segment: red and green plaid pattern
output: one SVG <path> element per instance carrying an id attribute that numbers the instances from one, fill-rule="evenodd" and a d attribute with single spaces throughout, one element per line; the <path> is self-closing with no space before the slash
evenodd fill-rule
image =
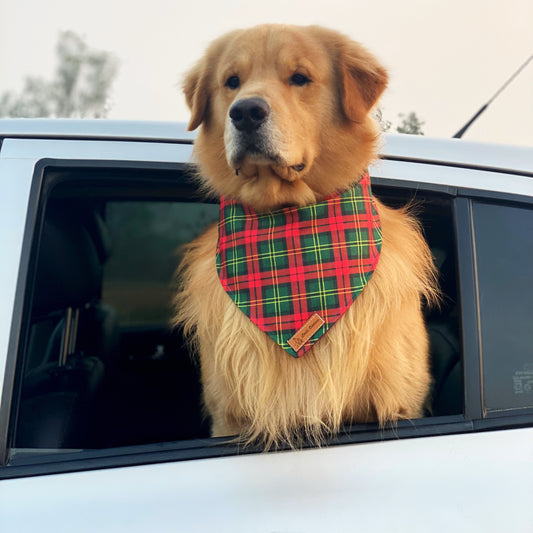
<path id="1" fill-rule="evenodd" d="M 249 207 L 222 196 L 220 208 L 219 236 L 216 262 L 220 280 L 225 290 L 239 308 L 260 328 L 292 356 L 300 357 L 328 330 L 349 307 L 368 282 L 378 262 L 382 242 L 380 221 L 372 195 L 368 173 L 356 186 L 341 194 L 337 194 L 319 203 L 301 208 L 289 207 L 260 215 Z M 287 342 L 316 312 L 325 322 L 297 352 Z"/>

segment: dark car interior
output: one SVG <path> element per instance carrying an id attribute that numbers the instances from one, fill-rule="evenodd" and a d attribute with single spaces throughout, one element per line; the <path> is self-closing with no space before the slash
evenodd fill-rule
<path id="1" fill-rule="evenodd" d="M 217 205 L 201 203 L 194 187 L 179 171 L 140 171 L 133 177 L 122 170 L 77 171 L 61 169 L 49 172 L 37 231 L 34 237 L 38 250 L 30 262 L 31 292 L 27 297 L 26 340 L 21 345 L 18 413 L 13 437 L 15 449 L 96 449 L 209 437 L 209 425 L 202 413 L 198 366 L 180 331 L 172 330 L 169 325 L 172 310 L 173 272 L 179 261 L 179 246 L 196 235 L 216 217 Z M 375 185 L 375 193 L 390 206 L 414 203 L 439 269 L 443 297 L 441 307 L 426 310 L 431 346 L 431 356 L 434 385 L 428 416 L 443 416 L 463 413 L 463 392 L 457 304 L 456 261 L 452 198 L 440 193 L 413 191 L 407 187 Z M 142 278 L 149 270 L 156 281 Z"/>

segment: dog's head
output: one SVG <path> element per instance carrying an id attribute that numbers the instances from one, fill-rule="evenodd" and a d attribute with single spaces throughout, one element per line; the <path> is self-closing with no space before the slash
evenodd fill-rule
<path id="1" fill-rule="evenodd" d="M 318 27 L 265 25 L 227 34 L 212 43 L 203 58 L 186 76 L 183 86 L 188 106 L 191 110 L 190 131 L 202 125 L 194 148 L 202 176 L 216 193 L 230 196 L 259 210 L 267 210 L 286 205 L 303 205 L 315 202 L 337 190 L 343 189 L 358 178 L 376 155 L 377 129 L 369 113 L 387 85 L 387 73 L 374 57 L 359 44 L 336 32 Z"/>

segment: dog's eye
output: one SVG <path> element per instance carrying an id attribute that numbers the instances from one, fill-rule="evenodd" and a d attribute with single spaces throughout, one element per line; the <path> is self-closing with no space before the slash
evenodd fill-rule
<path id="1" fill-rule="evenodd" d="M 231 76 L 226 80 L 225 85 L 231 89 L 237 89 L 240 85 L 240 81 L 239 77 L 234 75 L 235 76 Z"/>
<path id="2" fill-rule="evenodd" d="M 290 81 L 291 85 L 302 86 L 303 86 L 312 82 L 311 81 L 308 77 L 303 74 L 299 73 L 295 73 L 291 76 Z"/>

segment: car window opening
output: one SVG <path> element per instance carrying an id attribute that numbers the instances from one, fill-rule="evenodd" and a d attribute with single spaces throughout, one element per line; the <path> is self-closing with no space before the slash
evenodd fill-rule
<path id="1" fill-rule="evenodd" d="M 173 288 L 173 273 L 179 261 L 176 251 L 218 218 L 218 205 L 193 203 L 178 195 L 146 196 L 146 183 L 135 192 L 131 184 L 121 185 L 106 193 L 80 180 L 52 190 L 46 205 L 35 272 L 35 278 L 14 444 L 17 449 L 69 450 L 110 448 L 209 437 L 209 427 L 202 415 L 199 370 L 179 331 L 172 331 L 169 326 Z M 427 319 L 431 350 L 434 385 L 428 416 L 443 416 L 463 413 L 463 393 L 457 300 L 456 261 L 451 199 L 428 194 L 416 205 L 438 268 L 444 297 L 440 308 L 428 310 Z M 375 186 L 377 195 L 389 204 L 406 204 L 412 193 L 408 190 Z"/>

